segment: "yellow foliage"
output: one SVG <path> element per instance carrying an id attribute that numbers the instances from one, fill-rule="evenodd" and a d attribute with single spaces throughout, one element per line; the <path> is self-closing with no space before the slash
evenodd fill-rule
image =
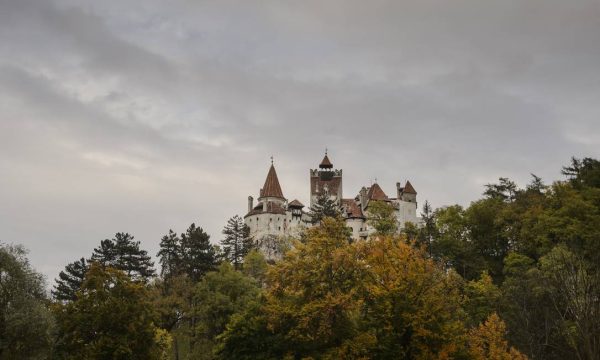
<path id="1" fill-rule="evenodd" d="M 484 323 L 475 328 L 470 331 L 468 341 L 469 353 L 474 360 L 526 360 L 527 357 L 514 348 L 509 346 L 504 337 L 506 332 L 506 325 L 496 313 L 492 313 Z"/>

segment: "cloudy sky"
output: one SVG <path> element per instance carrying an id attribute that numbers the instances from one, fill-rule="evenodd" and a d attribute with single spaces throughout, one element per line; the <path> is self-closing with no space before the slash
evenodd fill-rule
<path id="1" fill-rule="evenodd" d="M 308 169 L 319 164 L 326 146 L 335 166 L 344 169 L 344 194 L 349 197 L 376 178 L 389 194 L 397 181 L 412 180 L 422 202 L 427 198 L 435 207 L 456 203 L 465 205 L 479 197 L 485 184 L 505 175 L 524 185 L 532 172 L 549 182 L 560 178 L 560 169 L 572 155 L 600 157 L 600 0 L 570 0 L 269 1 L 129 0 L 0 0 L 0 241 L 26 245 L 33 265 L 51 280 L 65 264 L 89 253 L 100 241 L 119 231 L 131 232 L 151 253 L 156 254 L 160 237 L 171 228 L 181 233 L 192 221 L 205 228 L 216 242 L 228 217 L 245 212 L 247 196 L 258 194 L 273 154 L 285 197 L 308 203 Z"/>

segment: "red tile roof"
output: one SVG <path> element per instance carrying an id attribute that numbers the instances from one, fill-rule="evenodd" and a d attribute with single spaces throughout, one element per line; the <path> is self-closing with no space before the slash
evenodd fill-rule
<path id="1" fill-rule="evenodd" d="M 294 200 L 288 204 L 288 207 L 301 207 L 301 208 L 305 206 L 301 203 L 301 202 L 296 199 Z"/>
<path id="2" fill-rule="evenodd" d="M 383 191 L 380 186 L 376 183 L 374 183 L 369 189 L 368 193 L 367 194 L 367 198 L 370 200 L 380 200 L 387 201 L 389 200 L 387 196 Z"/>
<path id="3" fill-rule="evenodd" d="M 409 181 L 407 181 L 405 187 L 404 186 L 403 191 L 404 193 L 413 194 L 418 194 L 412 185 Z"/>
<path id="4" fill-rule="evenodd" d="M 364 214 L 363 214 L 361 209 L 358 205 L 354 199 L 342 199 L 342 205 L 345 213 L 346 213 L 349 218 L 365 218 Z"/>
<path id="5" fill-rule="evenodd" d="M 275 197 L 284 199 L 284 198 L 278 178 L 275 169 L 273 165 L 271 165 L 266 179 L 260 195 L 262 197 Z"/>
<path id="6" fill-rule="evenodd" d="M 269 201 L 268 203 L 267 201 L 267 211 L 263 212 L 263 204 L 261 203 L 254 207 L 254 209 L 252 210 L 244 216 L 244 218 L 253 215 L 262 214 L 264 213 L 277 214 L 285 215 L 285 209 L 277 203 Z"/>

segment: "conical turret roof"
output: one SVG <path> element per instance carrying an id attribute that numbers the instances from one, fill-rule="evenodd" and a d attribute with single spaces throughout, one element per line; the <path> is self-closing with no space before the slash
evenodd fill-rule
<path id="1" fill-rule="evenodd" d="M 271 165 L 266 179 L 260 195 L 262 197 L 275 197 L 284 199 L 280 184 L 275 170 L 274 165 Z"/>
<path id="2" fill-rule="evenodd" d="M 319 166 L 321 168 L 332 168 L 333 166 L 333 165 L 329 159 L 327 154 L 326 153 L 322 161 Z"/>

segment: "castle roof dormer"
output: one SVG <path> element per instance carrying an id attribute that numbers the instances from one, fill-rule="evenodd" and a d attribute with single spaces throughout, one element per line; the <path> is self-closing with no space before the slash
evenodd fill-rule
<path id="1" fill-rule="evenodd" d="M 285 199 L 283 195 L 281 187 L 273 164 L 272 164 L 267 175 L 264 185 L 260 192 L 260 198 L 269 197 L 273 197 L 283 199 Z"/>

